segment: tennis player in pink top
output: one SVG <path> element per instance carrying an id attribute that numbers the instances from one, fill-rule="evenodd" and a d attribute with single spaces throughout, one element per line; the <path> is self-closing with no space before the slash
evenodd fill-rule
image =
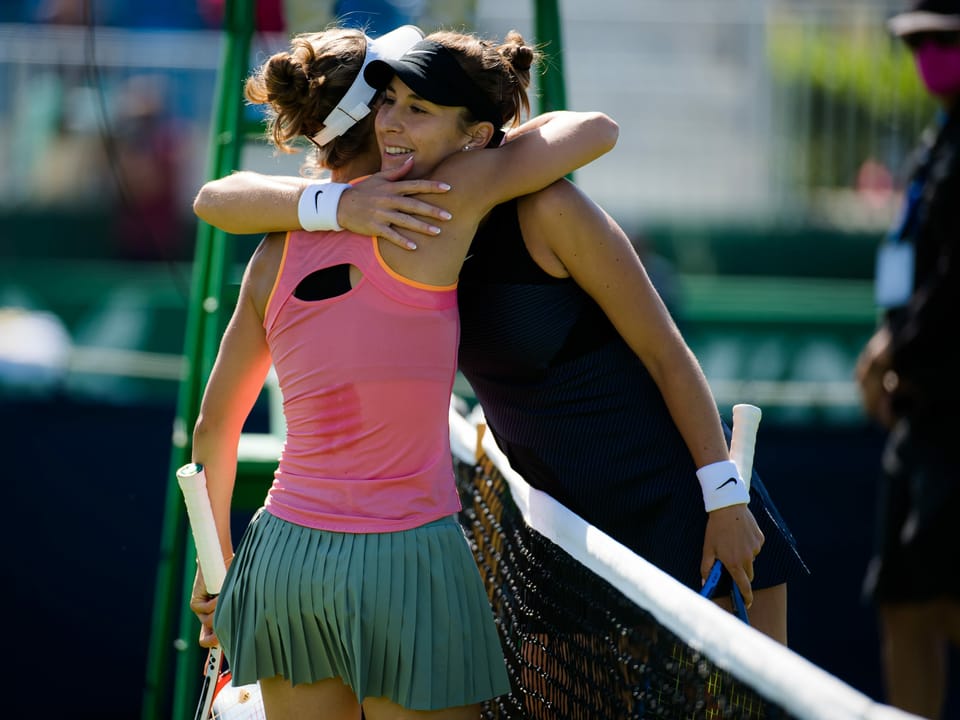
<path id="1" fill-rule="evenodd" d="M 269 720 L 443 718 L 479 718 L 479 703 L 509 690 L 501 649 L 481 578 L 454 514 L 460 509 L 453 476 L 447 418 L 456 365 L 459 327 L 456 299 L 458 273 L 481 217 L 504 200 L 536 191 L 613 148 L 618 126 L 601 113 L 552 113 L 512 130 L 520 136 L 498 149 L 505 126 L 515 127 L 529 108 L 526 91 L 537 52 L 512 32 L 501 45 L 456 33 L 438 33 L 422 39 L 408 27 L 372 42 L 358 31 L 335 30 L 293 38 L 290 50 L 273 56 L 247 81 L 247 99 L 270 104 L 272 139 L 281 149 L 300 134 L 315 141 L 320 161 L 340 183 L 380 170 L 409 166 L 408 178 L 445 182 L 449 191 L 423 197 L 450 213 L 441 238 L 424 238 L 416 255 L 384 240 L 341 231 L 334 242 L 317 242 L 316 233 L 294 232 L 265 236 L 246 268 L 237 306 L 223 338 L 194 431 L 193 461 L 204 466 L 223 556 L 232 561 L 218 601 L 204 596 L 199 575 L 191 605 L 203 623 L 201 644 L 222 643 L 237 685 L 259 681 Z M 234 552 L 229 520 L 239 435 L 272 364 L 277 370 L 288 434 L 269 494 Z M 337 206 L 319 186 L 314 210 Z M 369 110 L 376 92 L 384 93 L 378 112 Z M 408 50 L 401 56 L 393 50 L 405 38 Z"/>

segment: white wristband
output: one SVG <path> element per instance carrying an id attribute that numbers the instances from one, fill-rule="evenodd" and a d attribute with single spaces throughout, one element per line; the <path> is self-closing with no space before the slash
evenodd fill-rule
<path id="1" fill-rule="evenodd" d="M 338 231 L 344 229 L 337 223 L 337 209 L 341 194 L 352 185 L 347 183 L 319 182 L 307 186 L 301 194 L 298 206 L 298 216 L 301 227 L 305 230 L 312 231 L 325 231 L 329 230 Z"/>
<path id="2" fill-rule="evenodd" d="M 737 504 L 748 503 L 750 499 L 749 491 L 745 485 L 734 462 L 728 460 L 713 463 L 699 468 L 696 473 L 701 485 L 704 501 L 705 510 L 709 512 L 713 510 Z"/>

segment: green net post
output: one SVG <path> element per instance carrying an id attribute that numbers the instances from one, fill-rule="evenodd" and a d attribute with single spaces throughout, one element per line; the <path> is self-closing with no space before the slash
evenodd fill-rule
<path id="1" fill-rule="evenodd" d="M 176 469 L 190 460 L 192 428 L 198 413 L 202 391 L 216 352 L 225 314 L 230 308 L 224 306 L 224 279 L 228 260 L 226 234 L 200 221 L 198 226 L 191 284 L 191 297 L 187 312 L 184 346 L 185 367 L 179 390 L 173 430 L 169 477 L 164 500 L 162 532 L 154 592 L 154 600 L 142 713 L 143 720 L 193 717 L 203 660 L 196 639 L 200 629 L 187 605 L 193 572 L 193 545 L 188 532 L 184 505 L 174 474 Z M 243 81 L 247 72 L 254 21 L 253 0 L 226 0 L 223 45 L 215 99 L 207 171 L 209 179 L 220 177 L 239 167 L 243 133 Z M 174 635 L 174 618 L 179 618 L 179 634 Z M 177 645 L 184 649 L 177 651 L 175 662 L 172 654 Z M 170 678 L 171 663 L 175 665 L 174 678 Z"/>
<path id="2" fill-rule="evenodd" d="M 546 57 L 546 70 L 541 80 L 539 113 L 566 109 L 565 76 L 563 58 L 562 26 L 558 0 L 534 0 L 534 19 L 537 42 L 544 46 Z M 566 176 L 572 181 L 573 174 Z"/>
<path id="3" fill-rule="evenodd" d="M 545 52 L 547 56 L 547 69 L 541 81 L 541 89 L 540 112 L 566 109 L 566 98 L 564 78 L 562 29 L 559 6 L 559 0 L 535 0 L 535 30 L 537 42 L 545 46 Z"/>

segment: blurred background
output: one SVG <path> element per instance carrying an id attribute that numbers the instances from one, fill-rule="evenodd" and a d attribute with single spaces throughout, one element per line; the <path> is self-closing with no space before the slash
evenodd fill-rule
<path id="1" fill-rule="evenodd" d="M 756 463 L 799 541 L 813 575 L 791 590 L 791 645 L 795 650 L 871 697 L 882 698 L 874 611 L 859 598 L 871 537 L 882 434 L 863 417 L 852 375 L 854 360 L 876 324 L 872 279 L 875 248 L 898 212 L 907 157 L 934 112 L 905 50 L 885 30 L 884 21 L 902 6 L 891 0 L 566 0 L 560 2 L 566 107 L 606 111 L 621 125 L 618 148 L 576 174 L 576 181 L 626 228 L 706 373 L 725 419 L 737 401 L 764 408 Z M 44 702 L 75 717 L 126 718 L 139 716 L 158 551 L 179 380 L 184 376 L 184 330 L 196 225 L 190 202 L 207 175 L 211 120 L 222 47 L 223 0 L 167 0 L 159 4 L 112 0 L 4 0 L 0 5 L 0 443 L 17 466 L 13 480 L 15 606 L 25 621 L 13 623 L 23 683 L 33 683 L 36 666 L 60 665 L 59 691 Z M 410 21 L 426 29 L 465 27 L 498 38 L 514 27 L 535 41 L 534 0 L 260 0 L 251 66 L 286 44 L 290 31 L 321 28 L 337 17 L 379 32 Z M 244 146 L 243 167 L 296 175 L 302 157 L 275 157 L 263 141 Z M 953 697 L 946 717 L 960 718 L 960 703 Z M 265 423 L 266 407 L 250 422 Z"/>

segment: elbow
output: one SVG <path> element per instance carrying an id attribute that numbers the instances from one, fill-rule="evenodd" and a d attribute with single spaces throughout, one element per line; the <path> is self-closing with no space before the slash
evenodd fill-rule
<path id="1" fill-rule="evenodd" d="M 233 403 L 233 397 L 217 397 L 212 399 L 205 397 L 193 427 L 193 455 L 201 464 L 214 458 L 222 459 L 236 454 L 247 413 Z"/>
<path id="2" fill-rule="evenodd" d="M 605 113 L 599 112 L 595 112 L 593 121 L 600 140 L 602 151 L 604 153 L 608 152 L 614 148 L 619 138 L 619 127 L 618 123 Z"/>
<path id="3" fill-rule="evenodd" d="M 239 441 L 239 431 L 235 427 L 236 423 L 230 421 L 229 415 L 218 408 L 211 408 L 208 412 L 202 407 L 195 422 L 193 433 L 193 446 L 195 450 L 202 449 L 204 453 L 224 442 L 229 443 L 234 436 Z"/>
<path id="4" fill-rule="evenodd" d="M 223 213 L 224 206 L 221 200 L 221 194 L 218 187 L 218 181 L 214 180 L 206 183 L 201 187 L 193 201 L 193 211 L 197 217 L 210 225 L 230 233 L 238 233 L 242 231 L 232 225 L 230 213 Z"/>
<path id="5" fill-rule="evenodd" d="M 206 446 L 208 438 L 216 437 L 216 432 L 215 423 L 205 414 L 201 411 L 196 420 L 193 431 L 193 448 L 202 448 Z"/>
<path id="6" fill-rule="evenodd" d="M 214 193 L 209 182 L 202 186 L 193 201 L 193 210 L 195 215 L 199 218 L 211 224 L 214 219 L 212 211 Z"/>

